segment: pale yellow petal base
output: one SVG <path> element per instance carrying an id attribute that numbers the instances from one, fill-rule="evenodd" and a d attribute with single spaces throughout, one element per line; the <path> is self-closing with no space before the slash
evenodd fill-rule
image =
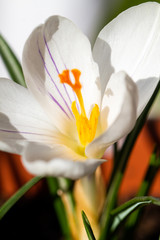
<path id="1" fill-rule="evenodd" d="M 69 199 L 66 194 L 62 194 L 62 200 L 64 204 L 66 211 L 70 227 L 73 240 L 88 240 L 88 238 L 84 227 L 81 213 L 83 209 L 86 214 L 89 220 L 96 238 L 97 240 L 100 234 L 99 217 L 104 203 L 105 191 L 105 186 L 102 177 L 100 168 L 98 168 L 95 174 L 91 176 L 83 178 L 83 179 L 76 181 L 74 188 L 74 192 L 73 190 L 75 201 L 75 210 L 73 210 L 70 204 Z"/>

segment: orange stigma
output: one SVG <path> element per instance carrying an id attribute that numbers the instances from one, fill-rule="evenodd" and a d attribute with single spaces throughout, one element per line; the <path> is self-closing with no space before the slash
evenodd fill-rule
<path id="1" fill-rule="evenodd" d="M 65 83 L 67 84 L 76 92 L 81 90 L 82 86 L 79 79 L 80 78 L 81 72 L 77 69 L 72 69 L 71 72 L 73 74 L 75 81 L 75 83 L 72 83 L 70 77 L 69 70 L 65 70 L 61 73 L 63 74 L 59 74 L 60 80 L 61 83 Z"/>
<path id="2" fill-rule="evenodd" d="M 71 108 L 76 120 L 76 124 L 79 137 L 80 141 L 83 146 L 85 146 L 93 140 L 95 136 L 98 122 L 99 114 L 99 108 L 97 104 L 93 107 L 89 119 L 87 118 L 85 110 L 84 103 L 81 91 L 82 86 L 80 82 L 80 78 L 81 72 L 77 69 L 72 69 L 71 72 L 72 73 L 75 80 L 75 82 L 73 83 L 70 78 L 70 74 L 69 70 L 65 70 L 61 73 L 63 74 L 59 74 L 60 82 L 64 84 L 64 83 L 69 85 L 73 90 L 76 94 L 80 105 L 81 113 L 77 110 L 76 102 L 74 101 L 73 100 Z"/>

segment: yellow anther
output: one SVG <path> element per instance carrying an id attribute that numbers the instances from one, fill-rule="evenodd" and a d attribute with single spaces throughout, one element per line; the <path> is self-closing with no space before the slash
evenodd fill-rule
<path id="1" fill-rule="evenodd" d="M 71 71 L 74 77 L 75 81 L 74 84 L 71 80 L 70 77 L 69 70 L 65 70 L 61 73 L 63 74 L 59 74 L 61 84 L 62 83 L 64 83 L 69 85 L 73 90 L 76 94 L 80 105 L 81 113 L 77 110 L 76 101 L 73 101 L 72 104 L 71 108 L 76 120 L 76 124 L 79 137 L 80 141 L 83 146 L 85 146 L 93 140 L 95 136 L 97 128 L 99 113 L 99 108 L 97 104 L 96 103 L 91 112 L 89 120 L 88 118 L 87 118 L 84 105 L 83 99 L 81 91 L 82 86 L 79 79 L 80 79 L 81 72 L 77 69 L 72 69 Z"/>
<path id="2" fill-rule="evenodd" d="M 74 101 L 72 104 L 72 111 L 74 115 L 75 116 L 77 129 L 80 141 L 83 146 L 85 146 L 93 140 L 95 136 L 97 128 L 99 113 L 99 108 L 97 104 L 96 103 L 91 112 L 90 119 L 89 119 L 85 116 L 79 113 L 76 106 L 76 102 Z"/>

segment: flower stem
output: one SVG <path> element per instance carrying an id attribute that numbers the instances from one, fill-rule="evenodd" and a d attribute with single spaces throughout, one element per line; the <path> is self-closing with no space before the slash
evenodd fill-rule
<path id="1" fill-rule="evenodd" d="M 55 211 L 57 215 L 58 220 L 63 234 L 65 240 L 72 240 L 71 234 L 69 226 L 66 212 L 64 204 L 61 198 L 62 193 L 65 191 L 67 195 L 67 197 L 71 200 L 69 201 L 72 206 L 73 203 L 72 198 L 70 192 L 69 194 L 69 189 L 70 185 L 68 180 L 66 179 L 61 179 L 63 178 L 58 179 L 50 177 L 47 178 L 48 188 L 49 190 L 51 195 L 53 198 L 53 206 Z"/>
<path id="2" fill-rule="evenodd" d="M 101 233 L 100 240 L 104 240 L 107 238 L 105 237 L 109 235 L 109 233 L 111 222 L 111 217 L 110 213 L 114 208 L 116 204 L 117 199 L 117 195 L 119 188 L 119 186 L 122 180 L 123 176 L 124 175 L 120 172 L 122 171 L 118 171 L 114 177 L 114 179 L 110 187 L 110 189 L 108 193 L 107 200 L 105 204 L 104 211 L 101 220 L 102 225 L 101 226 Z"/>

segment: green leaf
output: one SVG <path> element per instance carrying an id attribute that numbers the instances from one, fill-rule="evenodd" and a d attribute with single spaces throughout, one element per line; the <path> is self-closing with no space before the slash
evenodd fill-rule
<path id="1" fill-rule="evenodd" d="M 95 237 L 92 229 L 89 221 L 84 211 L 82 211 L 82 217 L 86 232 L 89 240 L 96 240 L 96 238 Z"/>
<path id="2" fill-rule="evenodd" d="M 126 165 L 126 162 L 132 150 L 139 133 L 144 125 L 147 118 L 148 114 L 155 99 L 159 91 L 160 87 L 160 81 L 159 81 L 156 87 L 154 92 L 145 108 L 142 113 L 138 119 L 136 124 L 134 128 L 130 134 L 127 137 L 124 144 L 122 149 L 121 152 L 121 158 L 124 160 L 121 162 L 125 163 L 123 165 L 124 169 Z"/>
<path id="3" fill-rule="evenodd" d="M 109 185 L 110 186 L 111 186 L 111 182 L 113 182 L 113 180 L 118 170 L 119 171 L 124 172 L 125 170 L 128 159 L 133 148 L 137 138 L 140 132 L 144 125 L 147 118 L 149 112 L 159 92 L 160 88 L 160 81 L 159 81 L 150 99 L 142 113 L 138 119 L 134 128 L 131 132 L 127 137 L 123 145 L 121 150 L 116 155 L 118 154 L 118 159 L 116 162 L 116 166 L 115 164 Z"/>
<path id="4" fill-rule="evenodd" d="M 101 231 L 100 240 L 105 240 L 109 234 L 112 221 L 110 213 L 115 207 L 117 199 L 117 195 L 119 190 L 120 185 L 122 181 L 124 174 L 128 161 L 130 155 L 137 138 L 147 118 L 147 116 L 152 105 L 159 91 L 160 87 L 160 81 L 159 81 L 156 87 L 154 92 L 146 106 L 142 113 L 138 119 L 134 128 L 130 134 L 127 137 L 120 152 L 118 152 L 118 159 L 117 159 L 115 167 L 114 167 L 112 176 L 109 184 L 109 188 L 107 193 L 107 197 L 102 214 L 101 221 Z"/>
<path id="5" fill-rule="evenodd" d="M 123 221 L 134 211 L 139 208 L 149 204 L 152 204 L 160 206 L 160 199 L 154 198 L 155 197 L 146 196 L 144 197 L 136 197 L 132 199 L 120 206 L 113 210 L 111 213 L 112 216 L 115 216 L 111 227 L 111 231 L 114 232 L 120 224 Z"/>
<path id="6" fill-rule="evenodd" d="M 25 87 L 27 87 L 26 86 L 22 70 L 21 66 L 17 58 L 11 49 L 8 44 L 0 34 L 0 54 L 2 57 L 4 63 L 12 79 L 13 80 L 19 84 Z"/>
<path id="7" fill-rule="evenodd" d="M 158 155 L 157 153 L 158 149 L 156 146 L 152 154 L 151 155 L 150 160 L 146 173 L 142 182 L 139 190 L 137 194 L 137 197 L 139 197 L 148 195 L 150 188 L 151 187 L 154 180 L 156 176 L 156 175 L 160 168 L 160 157 L 156 156 Z M 125 228 L 126 228 L 125 233 L 127 234 L 133 230 L 136 226 L 138 224 L 138 220 L 140 216 L 141 210 L 140 212 L 140 209 L 131 214 L 131 215 L 127 220 L 127 222 Z"/>
<path id="8" fill-rule="evenodd" d="M 158 156 L 157 151 L 158 153 L 158 149 L 156 146 L 152 154 L 151 155 L 148 167 L 146 173 L 142 182 L 139 190 L 137 194 L 137 197 L 141 196 L 148 195 L 150 188 L 153 182 L 157 172 L 159 171 L 160 167 L 160 156 Z"/>
<path id="9" fill-rule="evenodd" d="M 2 205 L 0 209 L 0 219 L 4 218 L 3 217 L 9 210 L 23 195 L 33 186 L 39 181 L 43 178 L 41 177 L 35 177 L 33 178 L 28 182 L 21 187 L 17 192 Z"/>

